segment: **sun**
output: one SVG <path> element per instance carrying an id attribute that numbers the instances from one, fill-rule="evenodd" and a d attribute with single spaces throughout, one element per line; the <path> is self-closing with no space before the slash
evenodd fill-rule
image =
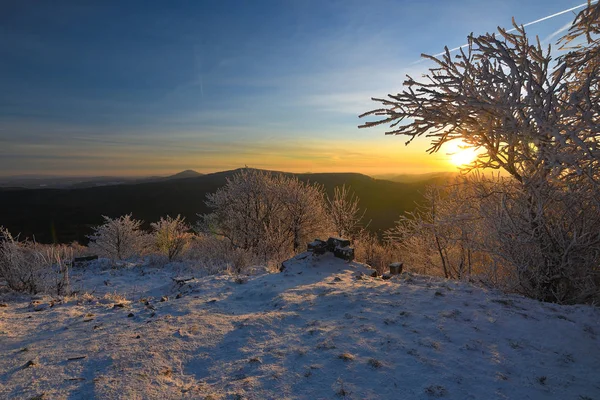
<path id="1" fill-rule="evenodd" d="M 448 156 L 451 163 L 458 167 L 462 167 L 467 165 L 473 162 L 477 158 L 477 154 L 476 149 L 472 147 L 468 147 L 462 140 L 455 140 L 447 143 L 446 148 L 446 153 Z"/>

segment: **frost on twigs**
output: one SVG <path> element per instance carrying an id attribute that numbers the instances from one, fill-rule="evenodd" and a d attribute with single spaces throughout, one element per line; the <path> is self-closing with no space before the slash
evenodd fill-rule
<path id="1" fill-rule="evenodd" d="M 101 225 L 94 227 L 94 233 L 88 237 L 90 240 L 89 249 L 97 255 L 111 259 L 114 262 L 118 260 L 121 261 L 140 254 L 143 249 L 148 246 L 148 235 L 140 229 L 142 221 L 133 219 L 131 213 L 114 219 L 103 215 L 105 223 Z"/>
<path id="2" fill-rule="evenodd" d="M 164 218 L 162 216 L 159 221 L 151 224 L 153 235 L 154 244 L 161 254 L 165 255 L 169 261 L 171 261 L 182 253 L 187 247 L 191 237 L 189 225 L 186 223 L 184 218 L 179 215 L 175 218 L 168 216 Z"/>
<path id="3" fill-rule="evenodd" d="M 226 185 L 207 197 L 207 205 L 214 210 L 211 214 L 201 216 L 202 221 L 197 230 L 223 238 L 232 248 L 253 256 L 255 262 L 262 263 L 269 261 L 281 261 L 296 253 L 307 239 L 328 231 L 329 219 L 327 215 L 323 189 L 321 186 L 300 181 L 296 178 L 281 174 L 244 168 L 227 181 Z"/>
<path id="4" fill-rule="evenodd" d="M 538 40 L 531 42 L 523 27 L 513 22 L 514 30 L 499 29 L 497 34 L 471 35 L 468 39 L 468 47 L 454 56 L 447 47 L 442 57 L 423 55 L 435 64 L 422 79 L 407 78 L 403 92 L 374 100 L 382 106 L 360 116 L 376 116 L 378 120 L 365 122 L 361 127 L 389 124 L 388 134 L 405 135 L 409 143 L 417 137 L 430 138 L 429 154 L 437 152 L 448 142 L 460 140 L 467 146 L 478 150 L 478 158 L 463 168 L 465 172 L 488 168 L 506 172 L 498 177 L 478 175 L 426 194 L 426 205 L 400 219 L 388 238 L 407 250 L 408 257 L 418 254 L 422 268 L 433 266 L 447 278 L 472 279 L 475 274 L 486 283 L 542 300 L 567 303 L 596 302 L 600 299 L 600 276 L 596 268 L 600 263 L 600 82 L 600 2 L 589 5 L 577 15 L 567 35 L 557 42 L 566 52 L 557 58 L 549 48 L 543 48 Z"/>
<path id="5" fill-rule="evenodd" d="M 64 295 L 69 293 L 69 270 L 73 257 L 72 249 L 64 245 L 44 245 L 28 240 L 20 241 L 16 238 L 6 229 L 0 226 L 0 278 L 5 280 L 9 288 L 18 292 L 37 293 L 44 293 Z"/>

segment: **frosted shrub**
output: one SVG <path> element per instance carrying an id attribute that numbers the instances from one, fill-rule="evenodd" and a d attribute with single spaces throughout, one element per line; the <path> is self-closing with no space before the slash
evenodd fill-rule
<path id="1" fill-rule="evenodd" d="M 164 218 L 161 217 L 159 221 L 151 224 L 153 232 L 153 240 L 155 246 L 161 254 L 167 256 L 168 260 L 171 261 L 182 253 L 188 244 L 191 236 L 189 232 L 190 228 L 185 222 L 185 219 L 179 215 L 175 218 L 168 216 Z"/>
<path id="2" fill-rule="evenodd" d="M 356 260 L 367 264 L 376 270 L 380 274 L 385 273 L 392 262 L 404 261 L 404 258 L 399 258 L 397 249 L 390 243 L 386 241 L 382 243 L 376 235 L 365 230 L 361 230 L 355 237 L 352 243 L 355 250 Z"/>
<path id="3" fill-rule="evenodd" d="M 73 252 L 69 247 L 62 245 L 43 245 L 28 241 L 19 242 L 6 228 L 0 227 L 0 277 L 6 281 L 8 287 L 16 291 L 34 294 L 39 293 L 48 293 L 60 295 L 69 294 L 69 266 L 72 260 Z"/>
<path id="4" fill-rule="evenodd" d="M 210 235 L 200 233 L 198 236 L 194 236 L 190 242 L 190 244 L 183 255 L 185 259 L 194 261 L 198 269 L 202 270 L 209 275 L 230 271 L 239 273 L 247 267 L 257 263 L 257 257 L 250 252 L 233 246 L 228 240 Z"/>
<path id="5" fill-rule="evenodd" d="M 584 186 L 562 186 L 539 188 L 540 192 L 533 196 L 512 178 L 496 176 L 491 178 L 475 173 L 444 187 L 430 188 L 425 192 L 425 202 L 414 212 L 401 218 L 386 235 L 403 254 L 402 259 L 413 271 L 456 279 L 474 279 L 485 284 L 545 301 L 567 303 L 594 302 L 599 298 L 600 278 L 597 267 L 600 263 L 600 208 L 597 201 L 600 193 Z"/>
<path id="6" fill-rule="evenodd" d="M 103 215 L 105 223 L 94 228 L 94 233 L 87 237 L 90 239 L 89 248 L 94 254 L 111 259 L 113 262 L 117 260 L 123 260 L 140 254 L 146 246 L 148 242 L 147 234 L 140 229 L 142 221 L 132 219 L 131 213 L 114 219 Z"/>
<path id="7" fill-rule="evenodd" d="M 263 263 L 285 259 L 302 248 L 304 244 L 325 232 L 329 229 L 325 201 L 322 187 L 305 183 L 285 175 L 254 170 L 246 168 L 242 170 L 227 181 L 226 185 L 214 193 L 207 196 L 207 205 L 213 209 L 213 213 L 201 216 L 203 220 L 197 229 L 202 232 L 217 235 L 227 241 L 232 248 L 253 254 Z"/>
<path id="8" fill-rule="evenodd" d="M 409 142 L 418 137 L 430 138 L 430 154 L 443 149 L 447 143 L 458 141 L 479 151 L 476 159 L 463 168 L 467 171 L 488 168 L 504 172 L 506 177 L 468 182 L 463 193 L 445 192 L 459 202 L 432 197 L 426 208 L 400 221 L 393 235 L 403 247 L 407 240 L 418 239 L 439 255 L 439 266 L 447 278 L 461 278 L 476 273 L 480 263 L 473 258 L 480 255 L 493 266 L 493 271 L 483 271 L 485 275 L 505 284 L 508 289 L 540 300 L 570 303 L 598 301 L 600 284 L 600 161 L 600 13 L 600 3 L 590 3 L 578 13 L 565 36 L 556 43 L 563 53 L 556 59 L 550 47 L 542 47 L 540 40 L 531 41 L 523 26 L 513 21 L 514 29 L 498 29 L 498 34 L 470 35 L 467 47 L 454 54 L 447 48 L 441 56 L 423 56 L 435 64 L 422 79 L 407 78 L 403 92 L 376 100 L 381 106 L 360 116 L 375 116 L 378 120 L 366 122 L 362 127 L 390 124 L 388 134 L 405 135 Z"/>
<path id="9" fill-rule="evenodd" d="M 359 198 L 344 185 L 341 187 L 335 187 L 333 198 L 327 198 L 327 207 L 329 215 L 332 221 L 334 232 L 340 237 L 344 237 L 353 238 L 356 233 L 360 231 L 360 224 L 365 214 L 366 210 L 361 212 L 359 206 Z"/>

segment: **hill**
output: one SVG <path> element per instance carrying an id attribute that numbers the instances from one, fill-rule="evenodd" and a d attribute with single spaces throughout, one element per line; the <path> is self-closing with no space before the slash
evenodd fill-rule
<path id="1" fill-rule="evenodd" d="M 193 224 L 197 219 L 197 214 L 210 212 L 205 204 L 206 194 L 214 192 L 225 184 L 227 178 L 233 176 L 235 170 L 203 175 L 131 184 L 64 189 L 39 189 L 3 191 L 0 195 L 0 224 L 16 234 L 20 232 L 22 236 L 33 237 L 41 243 L 79 241 L 84 244 L 92 226 L 102 223 L 102 215 L 114 217 L 130 213 L 136 218 L 146 221 L 146 226 L 163 216 L 180 214 Z M 400 214 L 413 209 L 416 201 L 421 201 L 421 192 L 430 181 L 426 180 L 413 183 L 399 183 L 376 179 L 356 173 L 321 173 L 317 174 L 298 174 L 299 179 L 323 184 L 330 196 L 335 186 L 350 185 L 361 200 L 361 207 L 368 209 L 364 218 L 373 232 L 380 232 L 391 227 Z"/>
<path id="2" fill-rule="evenodd" d="M 374 176 L 375 178 L 380 179 L 403 183 L 413 183 L 423 181 L 433 181 L 441 184 L 446 183 L 458 175 L 458 173 L 454 172 L 430 172 L 432 173 L 414 174 L 383 174 Z"/>
<path id="3" fill-rule="evenodd" d="M 170 176 L 153 176 L 140 178 L 112 176 L 78 177 L 35 176 L 29 175 L 0 178 L 0 192 L 5 188 L 38 189 L 67 189 L 84 188 L 102 186 L 109 186 L 150 182 L 161 181 L 201 176 L 202 174 L 192 170 L 186 170 Z"/>
<path id="4" fill-rule="evenodd" d="M 134 265 L 115 270 L 102 260 L 73 270 L 72 283 L 82 294 L 61 299 L 0 294 L 0 349 L 0 398 L 105 399 L 139 398 L 150 399 L 212 398 L 285 399 L 557 399 L 597 399 L 600 395 L 600 384 L 598 380 L 600 313 L 595 307 L 547 304 L 462 283 L 406 273 L 388 280 L 357 275 L 368 270 L 363 264 L 345 262 L 328 256 L 317 257 L 304 253 L 285 263 L 285 272 L 244 277 L 221 275 L 203 277 L 200 270 L 182 270 L 197 277 L 181 285 L 170 280 L 183 269 L 175 263 L 162 268 Z"/>

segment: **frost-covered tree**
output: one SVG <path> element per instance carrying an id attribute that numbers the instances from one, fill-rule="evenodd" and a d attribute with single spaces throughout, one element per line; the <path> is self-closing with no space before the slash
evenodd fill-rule
<path id="1" fill-rule="evenodd" d="M 117 260 L 123 260 L 139 254 L 145 247 L 148 241 L 147 234 L 140 229 L 142 221 L 133 219 L 131 213 L 117 218 L 111 218 L 103 215 L 104 224 L 94 227 L 94 233 L 88 237 L 90 241 L 89 246 L 91 251 L 100 256 L 109 258 L 114 261 Z"/>
<path id="2" fill-rule="evenodd" d="M 333 198 L 327 198 L 329 215 L 332 220 L 334 230 L 339 237 L 352 237 L 357 233 L 360 228 L 360 224 L 366 211 L 361 211 L 359 207 L 359 199 L 351 189 L 344 186 L 334 188 Z"/>
<path id="3" fill-rule="evenodd" d="M 6 229 L 0 226 L 0 278 L 5 280 L 9 288 L 16 291 L 34 294 L 42 292 L 61 295 L 69 293 L 69 266 L 73 257 L 72 249 L 64 245 L 43 245 L 28 240 L 20 241 Z"/>
<path id="4" fill-rule="evenodd" d="M 326 212 L 324 190 L 322 186 L 306 183 L 301 181 L 295 177 L 286 177 L 280 176 L 278 188 L 280 189 L 279 197 L 283 205 L 283 212 L 282 219 L 285 223 L 286 235 L 291 241 L 293 252 L 297 252 L 300 248 L 320 234 L 329 230 L 329 218 Z"/>
<path id="5" fill-rule="evenodd" d="M 175 218 L 168 216 L 165 218 L 161 217 L 159 221 L 155 223 L 151 223 L 151 227 L 153 231 L 153 236 L 154 244 L 159 251 L 166 256 L 167 255 L 169 262 L 182 253 L 190 240 L 189 227 L 184 218 L 179 215 Z"/>
<path id="6" fill-rule="evenodd" d="M 468 167 L 502 169 L 518 181 L 527 184 L 533 181 L 542 181 L 571 174 L 585 175 L 594 180 L 598 177 L 598 161 L 600 154 L 600 118 L 598 102 L 598 70 L 599 66 L 598 15 L 599 4 L 591 5 L 578 16 L 568 36 L 561 43 L 572 42 L 585 36 L 586 42 L 558 59 L 553 59 L 550 47 L 544 49 L 539 42 L 531 43 L 523 28 L 514 23 L 515 33 L 499 28 L 499 35 L 489 34 L 468 37 L 468 48 L 453 56 L 447 48 L 443 57 L 422 55 L 435 63 L 424 80 L 418 81 L 409 76 L 404 83 L 406 90 L 385 99 L 373 98 L 384 106 L 366 113 L 360 117 L 375 115 L 383 118 L 366 123 L 360 127 L 369 127 L 389 123 L 393 129 L 386 134 L 404 135 L 410 137 L 407 143 L 420 136 L 431 138 L 430 152 L 437 152 L 445 143 L 460 139 L 468 146 L 480 149 L 479 157 Z"/>
<path id="7" fill-rule="evenodd" d="M 214 210 L 211 214 L 203 215 L 200 229 L 223 237 L 235 247 L 253 253 L 263 261 L 286 256 L 295 251 L 308 239 L 312 239 L 322 231 L 328 220 L 322 188 L 301 182 L 294 178 L 281 174 L 244 168 L 227 181 L 226 185 L 212 194 L 207 195 L 207 205 Z"/>
<path id="8" fill-rule="evenodd" d="M 497 202 L 482 201 L 481 213 L 487 222 L 496 221 L 483 234 L 504 246 L 503 261 L 518 273 L 520 284 L 526 294 L 544 300 L 565 302 L 587 300 L 580 292 L 591 293 L 600 286 L 597 266 L 600 261 L 600 86 L 599 82 L 600 60 L 600 5 L 589 2 L 587 8 L 578 14 L 568 34 L 558 42 L 565 53 L 554 59 L 550 47 L 544 50 L 539 41 L 531 43 L 523 28 L 514 23 L 514 32 L 499 28 L 499 33 L 468 37 L 468 48 L 453 57 L 447 47 L 443 57 L 423 56 L 436 64 L 422 80 L 406 79 L 404 91 L 384 99 L 373 99 L 384 106 L 360 116 L 379 116 L 379 120 L 367 122 L 362 127 L 390 124 L 393 129 L 386 133 L 409 136 L 408 144 L 416 137 L 424 136 L 431 139 L 430 152 L 436 152 L 449 141 L 458 140 L 479 150 L 479 157 L 465 169 L 486 168 L 501 169 L 510 176 L 510 180 L 499 180 L 492 190 L 474 192 Z M 488 181 L 473 182 L 476 189 L 489 188 Z M 522 249 L 518 254 L 510 249 Z M 510 226 L 505 223 L 510 218 Z"/>

